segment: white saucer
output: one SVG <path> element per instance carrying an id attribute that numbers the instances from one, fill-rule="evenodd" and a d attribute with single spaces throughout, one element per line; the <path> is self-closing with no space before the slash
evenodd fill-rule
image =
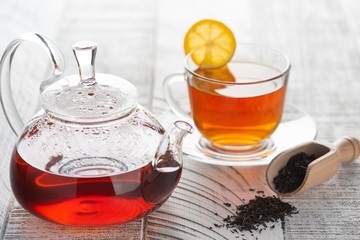
<path id="1" fill-rule="evenodd" d="M 267 165 L 278 154 L 284 150 L 301 143 L 312 140 L 316 137 L 317 131 L 315 122 L 311 116 L 290 104 L 286 104 L 283 115 L 282 121 L 275 132 L 271 137 L 275 145 L 274 151 L 266 157 L 248 160 L 249 158 L 245 159 L 239 158 L 217 158 L 205 155 L 197 145 L 201 136 L 197 130 L 193 122 L 190 118 L 184 119 L 194 127 L 194 133 L 186 136 L 183 143 L 183 153 L 189 156 L 190 159 L 209 164 L 232 166 L 252 166 Z M 169 126 L 172 122 L 181 119 L 171 112 L 167 112 L 160 115 L 158 119 L 165 126 Z"/>

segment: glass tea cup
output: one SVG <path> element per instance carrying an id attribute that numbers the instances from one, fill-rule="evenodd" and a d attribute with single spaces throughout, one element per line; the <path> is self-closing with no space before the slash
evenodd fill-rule
<path id="1" fill-rule="evenodd" d="M 201 136 L 197 144 L 198 149 L 204 154 L 219 159 L 235 159 L 246 160 L 266 157 L 274 151 L 276 147 L 271 136 L 277 128 L 282 118 L 288 78 L 290 71 L 290 63 L 287 57 L 281 52 L 275 49 L 259 45 L 247 43 L 238 43 L 232 60 L 226 65 L 219 68 L 202 68 L 193 62 L 191 53 L 185 57 L 185 71 L 184 78 L 187 83 L 191 111 L 190 115 L 183 110 L 175 96 L 178 89 L 174 88 L 175 84 L 184 80 L 171 75 L 164 80 L 164 89 L 165 97 L 172 111 L 179 116 L 187 118 L 191 117 Z"/>

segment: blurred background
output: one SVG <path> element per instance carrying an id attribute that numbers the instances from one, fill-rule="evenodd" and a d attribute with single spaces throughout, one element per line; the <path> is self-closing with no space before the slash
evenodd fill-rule
<path id="1" fill-rule="evenodd" d="M 193 23 L 204 18 L 218 19 L 228 25 L 234 31 L 237 41 L 259 43 L 277 48 L 287 54 L 292 63 L 292 70 L 289 85 L 288 99 L 296 104 L 308 108 L 315 99 L 311 96 L 306 96 L 299 102 L 297 94 L 308 95 L 306 91 L 298 92 L 299 86 L 306 85 L 310 88 L 319 87 L 316 100 L 321 102 L 322 94 L 333 94 L 337 97 L 339 89 L 343 89 L 346 79 L 357 77 L 351 69 L 345 73 L 349 75 L 344 77 L 343 66 L 358 68 L 358 39 L 360 27 L 356 20 L 360 7 L 356 0 L 347 0 L 291 1 L 274 0 L 269 3 L 265 0 L 206 0 L 184 1 L 148 0 L 108 0 L 104 1 L 86 0 L 69 1 L 65 0 L 33 0 L 29 3 L 18 0 L 0 0 L 0 51 L 3 51 L 8 43 L 21 33 L 32 31 L 44 33 L 52 38 L 58 43 L 64 54 L 66 65 L 66 74 L 77 74 L 76 64 L 71 47 L 73 43 L 83 40 L 92 40 L 98 44 L 98 52 L 96 60 L 96 70 L 120 76 L 132 82 L 139 88 L 141 95 L 141 103 L 151 109 L 157 97 L 162 97 L 161 81 L 164 77 L 173 72 L 183 71 L 183 39 L 186 32 Z M 21 50 L 16 60 L 25 63 L 17 73 L 21 72 L 20 80 L 15 79 L 14 84 L 24 85 L 27 92 L 32 87 L 37 88 L 33 81 L 43 81 L 41 69 L 47 60 L 38 58 L 42 57 L 41 50 L 33 46 L 26 46 L 23 55 Z M 340 84 L 332 84 L 333 89 L 325 89 L 315 83 L 325 78 L 329 81 L 336 81 Z M 28 106 L 20 113 L 31 116 L 33 110 Z M 323 107 L 317 110 L 312 107 L 304 110 L 311 112 L 324 111 Z M 21 93 L 22 102 L 26 99 L 26 92 Z M 351 85 L 346 91 L 354 91 Z M 33 51 L 33 55 L 29 55 L 26 51 Z M 341 98 L 346 98 L 346 94 L 341 94 Z M 30 74 L 39 74 L 36 78 Z"/>
<path id="2" fill-rule="evenodd" d="M 118 0 L 33 0 L 29 1 L 15 0 L 0 0 L 0 54 L 4 51 L 8 43 L 21 33 L 28 32 L 41 32 L 54 39 L 62 50 L 66 64 L 65 74 L 78 74 L 76 62 L 72 52 L 72 46 L 76 41 L 87 40 L 95 41 L 98 45 L 96 61 L 96 71 L 121 76 L 137 86 L 141 95 L 140 103 L 157 114 L 169 110 L 164 100 L 162 89 L 162 81 L 169 74 L 183 71 L 183 40 L 188 29 L 198 20 L 208 18 L 220 20 L 232 29 L 238 42 L 251 42 L 274 47 L 288 55 L 292 65 L 286 100 L 310 114 L 317 124 L 318 138 L 332 141 L 344 135 L 360 136 L 360 93 L 360 2 L 356 0 L 245 0 Z M 49 65 L 48 60 L 42 50 L 31 44 L 24 44 L 14 58 L 13 79 L 13 94 L 21 116 L 25 121 L 30 118 L 39 107 L 39 85 L 46 77 Z M 0 110 L 0 223 L 4 222 L 5 217 L 13 205 L 7 172 L 11 151 L 16 138 L 7 123 L 4 114 Z M 310 208 L 308 218 L 315 218 L 311 213 Z"/>

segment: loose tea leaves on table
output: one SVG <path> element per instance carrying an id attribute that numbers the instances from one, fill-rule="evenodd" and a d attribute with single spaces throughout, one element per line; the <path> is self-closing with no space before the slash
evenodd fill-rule
<path id="1" fill-rule="evenodd" d="M 297 189 L 302 183 L 306 174 L 307 168 L 310 163 L 316 159 L 315 154 L 309 155 L 303 152 L 299 152 L 301 153 L 296 154 L 289 158 L 289 160 L 285 166 L 280 170 L 278 174 L 273 180 L 274 185 L 276 190 L 281 193 L 288 193 L 293 191 Z"/>
<path id="2" fill-rule="evenodd" d="M 288 203 L 282 201 L 278 198 L 276 196 L 268 197 L 255 196 L 255 199 L 250 200 L 247 204 L 237 206 L 235 215 L 227 217 L 223 219 L 226 228 L 235 229 L 242 231 L 245 230 L 250 231 L 255 230 L 259 230 L 259 232 L 266 228 L 265 223 L 270 222 L 274 222 L 280 219 L 284 219 L 285 216 L 290 216 L 299 212 L 295 207 Z"/>

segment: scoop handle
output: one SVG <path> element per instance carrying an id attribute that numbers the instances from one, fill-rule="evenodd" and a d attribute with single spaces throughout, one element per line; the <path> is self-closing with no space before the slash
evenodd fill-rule
<path id="1" fill-rule="evenodd" d="M 358 158 L 360 154 L 360 140 L 357 138 L 348 136 L 340 139 L 339 139 L 333 143 L 336 148 L 338 153 L 339 159 L 342 163 L 348 163 Z"/>

